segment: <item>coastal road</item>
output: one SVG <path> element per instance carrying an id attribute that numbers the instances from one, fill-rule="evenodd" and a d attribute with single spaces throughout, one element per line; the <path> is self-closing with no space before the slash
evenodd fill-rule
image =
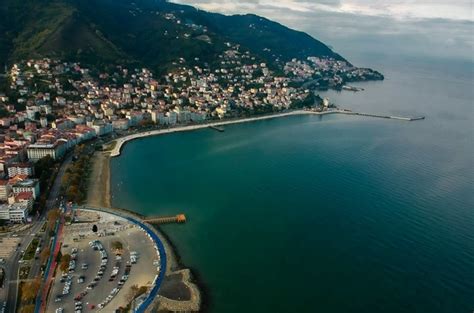
<path id="1" fill-rule="evenodd" d="M 72 156 L 68 156 L 62 164 L 59 170 L 56 178 L 50 191 L 50 193 L 46 202 L 45 210 L 41 214 L 38 219 L 40 221 L 46 218 L 47 212 L 52 209 L 58 206 L 57 203 L 57 198 L 58 198 L 61 185 L 61 180 L 66 170 L 72 159 Z M 31 265 L 30 272 L 28 278 L 32 279 L 36 277 L 40 274 L 41 265 L 39 260 L 34 260 Z M 42 247 L 40 248 L 44 249 L 49 243 L 48 239 L 49 235 L 47 231 L 41 236 Z M 32 234 L 36 234 L 39 232 L 32 232 Z"/>
<path id="2" fill-rule="evenodd" d="M 42 213 L 33 223 L 32 227 L 24 233 L 21 239 L 21 248 L 17 250 L 7 263 L 5 267 L 8 269 L 7 278 L 8 278 L 7 307 L 6 312 L 16 312 L 16 308 L 18 295 L 18 271 L 21 265 L 19 262 L 21 258 L 21 249 L 25 249 L 30 244 L 34 237 L 40 230 L 43 224 L 42 220 L 46 216 L 47 212 L 56 206 L 61 184 L 61 179 L 65 173 L 67 166 L 72 162 L 72 154 L 65 159 L 61 165 L 46 202 L 46 206 Z M 32 260 L 31 268 L 29 278 L 33 278 L 39 275 L 40 267 L 39 260 Z M 43 247 L 48 244 L 47 239 L 48 234 L 46 231 L 42 237 Z"/>
<path id="3" fill-rule="evenodd" d="M 52 187 L 46 203 L 45 209 L 39 217 L 38 220 L 40 221 L 44 218 L 46 218 L 47 212 L 52 209 L 59 206 L 58 202 L 58 198 L 61 186 L 61 180 L 64 175 L 68 165 L 72 162 L 72 155 L 66 158 L 62 163 Z M 32 279 L 36 277 L 40 274 L 41 266 L 39 260 L 34 260 L 37 262 L 33 262 L 31 268 L 28 278 Z M 46 231 L 41 238 L 42 246 L 43 250 L 49 243 L 48 239 L 49 235 Z M 38 234 L 36 232 L 32 234 Z"/>
<path id="4" fill-rule="evenodd" d="M 35 222 L 30 229 L 24 232 L 21 236 L 20 246 L 13 254 L 6 263 L 5 267 L 7 280 L 9 280 L 5 282 L 5 288 L 7 288 L 7 303 L 6 312 L 16 312 L 16 308 L 18 293 L 18 272 L 21 265 L 19 262 L 22 256 L 21 250 L 24 250 L 30 244 L 34 237 L 33 235 L 41 230 L 42 222 Z"/>

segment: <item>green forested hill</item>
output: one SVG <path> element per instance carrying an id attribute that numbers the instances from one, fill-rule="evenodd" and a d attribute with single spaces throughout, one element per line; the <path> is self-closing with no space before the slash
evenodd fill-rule
<path id="1" fill-rule="evenodd" d="M 317 56 L 332 57 L 338 59 L 343 59 L 322 43 L 304 33 L 292 30 L 282 25 L 255 15 L 239 15 L 229 16 L 202 11 L 189 6 L 179 5 L 159 0 L 0 0 L 0 63 L 6 63 L 25 58 L 50 56 L 83 61 L 90 63 L 136 63 L 158 68 L 165 68 L 182 57 L 189 62 L 199 58 L 199 62 L 214 62 L 218 54 L 224 50 L 227 42 L 241 45 L 243 49 L 248 50 L 258 58 L 272 64 L 296 57 Z"/>

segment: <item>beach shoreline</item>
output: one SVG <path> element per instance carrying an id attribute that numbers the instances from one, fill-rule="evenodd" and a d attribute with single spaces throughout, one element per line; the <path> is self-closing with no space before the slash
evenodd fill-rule
<path id="1" fill-rule="evenodd" d="M 115 157 L 120 156 L 123 146 L 130 141 L 151 136 L 155 136 L 179 132 L 183 132 L 197 130 L 207 128 L 217 128 L 228 125 L 245 123 L 292 116 L 305 115 L 319 115 L 340 114 L 356 116 L 388 119 L 406 121 L 416 121 L 425 119 L 425 116 L 417 117 L 408 117 L 388 115 L 383 115 L 367 113 L 355 112 L 343 109 L 332 109 L 320 112 L 316 111 L 300 110 L 296 110 L 288 112 L 271 114 L 246 118 L 241 118 L 197 124 L 152 130 L 129 135 L 114 140 L 115 144 L 110 153 L 110 157 Z"/>
<path id="2" fill-rule="evenodd" d="M 166 252 L 167 260 L 166 276 L 181 274 L 183 278 L 182 283 L 191 291 L 191 299 L 187 301 L 178 301 L 158 295 L 153 303 L 153 307 L 158 307 L 164 309 L 193 312 L 202 311 L 207 305 L 207 295 L 204 293 L 206 289 L 204 284 L 195 273 L 195 271 L 187 267 L 182 263 L 176 247 L 172 243 L 168 237 L 159 226 L 153 225 L 149 225 L 156 232 L 164 246 Z M 119 208 L 113 207 L 111 202 L 110 175 L 110 152 L 106 151 L 98 151 L 94 154 L 89 178 L 87 198 L 85 205 L 87 207 L 105 209 L 131 215 L 141 220 L 146 217 L 130 209 Z"/>
<path id="3" fill-rule="evenodd" d="M 122 146 L 129 141 L 150 136 L 160 135 L 177 132 L 197 130 L 214 126 L 219 126 L 277 118 L 282 117 L 306 114 L 315 114 L 315 112 L 305 111 L 293 111 L 290 112 L 250 118 L 186 126 L 167 129 L 163 129 L 139 133 L 123 137 L 115 140 L 115 145 L 111 151 L 98 151 L 94 153 L 89 179 L 86 205 L 91 207 L 106 208 L 119 211 L 123 211 L 141 218 L 145 217 L 129 209 L 117 208 L 113 208 L 112 205 L 110 162 L 112 157 L 119 156 Z M 207 310 L 210 304 L 210 298 L 208 289 L 196 269 L 190 269 L 183 264 L 179 255 L 177 247 L 172 243 L 167 235 L 160 227 L 154 226 L 155 231 L 159 234 L 167 252 L 167 275 L 184 272 L 185 273 L 183 283 L 192 290 L 194 301 L 188 301 L 188 303 L 183 303 L 186 309 L 190 311 L 199 311 Z M 180 303 L 158 296 L 157 301 L 165 305 L 166 309 L 171 309 L 174 304 L 178 308 L 183 309 Z M 333 110 L 325 113 L 335 113 Z"/>
<path id="4" fill-rule="evenodd" d="M 128 142 L 136 139 L 173 133 L 197 130 L 212 127 L 216 127 L 228 125 L 244 123 L 265 120 L 284 117 L 302 115 L 321 115 L 338 113 L 342 113 L 344 111 L 338 110 L 319 112 L 298 110 L 289 112 L 272 114 L 268 115 L 245 118 L 212 122 L 201 124 L 182 126 L 164 129 L 160 129 L 143 132 L 122 137 L 115 140 L 115 145 L 110 153 L 110 157 L 116 157 L 120 155 L 122 147 Z"/>
<path id="5" fill-rule="evenodd" d="M 100 207 L 111 208 L 111 201 L 110 178 L 110 152 L 98 151 L 94 153 L 92 160 L 91 173 L 90 171 L 87 193 L 86 204 L 95 207 Z"/>
<path id="6" fill-rule="evenodd" d="M 86 204 L 95 207 L 109 208 L 115 210 L 122 210 L 143 218 L 143 216 L 129 209 L 124 209 L 112 208 L 111 180 L 110 165 L 111 158 L 120 156 L 123 146 L 128 142 L 137 139 L 180 132 L 198 130 L 211 127 L 219 127 L 227 125 L 237 124 L 292 116 L 305 115 L 316 115 L 341 114 L 378 117 L 388 118 L 386 116 L 368 115 L 354 112 L 347 110 L 336 109 L 322 112 L 298 110 L 294 111 L 240 119 L 219 121 L 195 125 L 180 126 L 166 129 L 158 129 L 129 135 L 113 140 L 108 144 L 113 143 L 111 151 L 98 151 L 94 154 L 92 168 L 89 179 L 89 185 Z M 157 296 L 157 301 L 162 304 L 164 309 L 180 308 L 195 312 L 198 305 L 198 311 L 209 308 L 210 303 L 210 299 L 208 290 L 198 271 L 184 266 L 179 256 L 177 247 L 173 244 L 165 232 L 159 226 L 154 226 L 154 228 L 162 240 L 166 249 L 168 258 L 167 275 L 172 275 L 178 273 L 183 273 L 183 283 L 192 290 L 193 297 L 193 301 L 181 302 L 168 299 L 161 296 Z M 411 120 L 408 118 L 401 118 L 405 120 Z"/>

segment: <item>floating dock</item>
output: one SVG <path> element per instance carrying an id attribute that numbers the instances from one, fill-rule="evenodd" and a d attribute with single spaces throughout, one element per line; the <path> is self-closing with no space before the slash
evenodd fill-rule
<path id="1" fill-rule="evenodd" d="M 223 132 L 225 131 L 224 127 L 220 126 L 218 126 L 210 125 L 209 128 L 215 130 L 219 132 Z"/>
<path id="2" fill-rule="evenodd" d="M 147 222 L 151 224 L 160 224 L 179 223 L 185 223 L 186 221 L 186 216 L 183 214 L 179 214 L 175 216 L 155 217 L 151 217 L 144 220 L 146 222 Z"/>

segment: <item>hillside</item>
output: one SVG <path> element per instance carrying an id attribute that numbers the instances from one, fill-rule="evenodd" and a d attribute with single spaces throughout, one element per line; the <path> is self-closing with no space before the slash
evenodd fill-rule
<path id="1" fill-rule="evenodd" d="M 273 66 L 293 58 L 303 58 L 309 56 L 329 57 L 342 60 L 341 56 L 333 52 L 324 44 L 304 33 L 292 30 L 282 25 L 255 15 L 237 15 L 229 16 L 198 10 L 190 6 L 174 4 L 159 0 L 2 0 L 0 4 L 0 14 L 4 17 L 0 21 L 0 59 L 10 62 L 32 57 L 50 56 L 101 64 L 118 63 L 132 63 L 145 64 L 156 69 L 168 67 L 182 57 L 189 62 L 215 62 L 216 56 L 226 49 L 226 42 L 240 44 L 243 49 L 248 49 L 255 57 Z"/>

